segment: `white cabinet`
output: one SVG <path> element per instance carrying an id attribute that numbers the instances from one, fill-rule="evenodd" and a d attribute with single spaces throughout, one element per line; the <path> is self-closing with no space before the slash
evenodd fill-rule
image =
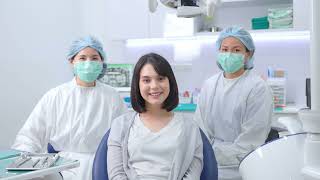
<path id="1" fill-rule="evenodd" d="M 124 60 L 125 57 L 123 56 L 125 44 L 125 40 L 135 38 L 144 38 L 148 37 L 148 31 L 149 27 L 148 14 L 149 14 L 147 0 L 89 0 L 91 1 L 83 0 L 79 0 L 80 7 L 76 15 L 76 19 L 81 19 L 79 23 L 84 34 L 90 34 L 96 36 L 101 39 L 104 45 L 107 55 L 107 62 L 116 62 L 118 63 Z"/>
<path id="2" fill-rule="evenodd" d="M 149 12 L 148 5 L 148 0 L 127 0 L 117 1 L 107 0 L 107 6 L 105 10 L 106 17 L 102 18 L 106 27 L 105 28 L 111 38 L 116 41 L 123 40 L 141 38 L 146 38 L 163 37 L 165 23 L 167 14 L 175 14 L 175 10 L 165 7 L 160 3 L 154 13 Z"/>

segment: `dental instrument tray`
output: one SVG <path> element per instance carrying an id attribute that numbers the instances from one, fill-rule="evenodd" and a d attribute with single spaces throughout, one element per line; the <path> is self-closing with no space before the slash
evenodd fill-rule
<path id="1" fill-rule="evenodd" d="M 16 158 L 13 162 L 6 167 L 7 170 L 21 171 L 28 170 L 35 170 L 48 168 L 54 166 L 58 159 L 59 159 L 59 155 L 57 154 L 51 154 L 47 153 L 43 154 L 27 153 L 22 153 L 21 155 Z"/>

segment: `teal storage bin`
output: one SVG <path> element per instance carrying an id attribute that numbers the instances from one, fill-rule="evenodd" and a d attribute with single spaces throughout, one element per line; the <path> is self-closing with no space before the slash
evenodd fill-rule
<path id="1" fill-rule="evenodd" d="M 197 105 L 195 104 L 179 104 L 174 110 L 174 111 L 179 112 L 179 111 L 182 112 L 195 112 Z"/>

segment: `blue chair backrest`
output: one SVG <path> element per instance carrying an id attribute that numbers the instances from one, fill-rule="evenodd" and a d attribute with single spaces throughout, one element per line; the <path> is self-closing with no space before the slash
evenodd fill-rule
<path id="1" fill-rule="evenodd" d="M 50 153 L 57 153 L 60 151 L 56 151 L 53 146 L 49 143 L 48 142 L 47 148 L 47 152 Z"/>
<path id="2" fill-rule="evenodd" d="M 92 179 L 95 180 L 108 180 L 107 167 L 107 148 L 108 150 L 107 144 L 110 131 L 109 129 L 102 139 L 100 143 L 96 152 L 93 164 L 92 175 Z M 200 179 L 201 180 L 217 180 L 218 178 L 218 173 L 217 164 L 213 150 L 211 145 L 206 136 L 200 128 L 200 130 L 203 143 L 203 154 L 204 164 Z"/>
<path id="3" fill-rule="evenodd" d="M 107 167 L 107 152 L 108 148 L 107 144 L 110 131 L 110 128 L 103 137 L 97 149 L 94 160 L 93 164 L 92 175 L 92 179 L 95 180 L 108 180 Z"/>
<path id="4" fill-rule="evenodd" d="M 203 168 L 201 175 L 200 180 L 217 180 L 218 178 L 218 172 L 217 163 L 212 146 L 211 144 L 202 130 L 200 128 L 200 131 L 203 143 L 203 157 L 204 161 Z"/>

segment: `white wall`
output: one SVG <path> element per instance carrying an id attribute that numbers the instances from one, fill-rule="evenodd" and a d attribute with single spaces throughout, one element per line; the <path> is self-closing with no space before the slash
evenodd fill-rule
<path id="1" fill-rule="evenodd" d="M 16 0 L 1 0 L 0 5 L 0 50 L 1 54 L 0 75 L 1 79 L 0 102 L 0 148 L 8 148 L 12 144 L 16 134 L 23 124 L 37 102 L 46 91 L 72 78 L 71 70 L 65 57 L 71 41 L 82 34 L 82 23 L 78 13 L 80 8 L 77 0 L 57 0 L 53 1 L 33 0 L 24 1 Z"/>

